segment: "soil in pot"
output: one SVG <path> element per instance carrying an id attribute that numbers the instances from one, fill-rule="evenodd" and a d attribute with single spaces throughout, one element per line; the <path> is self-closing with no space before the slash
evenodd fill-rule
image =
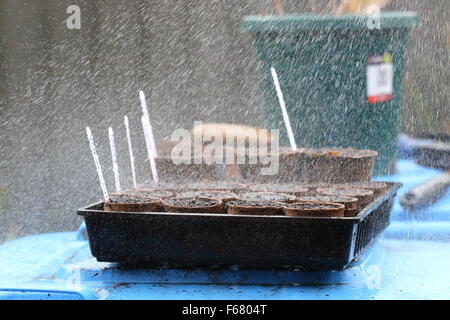
<path id="1" fill-rule="evenodd" d="M 206 198 L 190 197 L 175 197 L 171 198 L 162 200 L 163 207 L 165 212 L 186 213 L 224 213 L 223 208 L 222 201 L 217 199 Z"/>
<path id="2" fill-rule="evenodd" d="M 275 201 L 265 201 L 243 200 L 236 200 L 228 202 L 227 207 L 227 213 L 234 215 L 264 215 L 266 216 L 271 215 L 282 215 L 283 211 L 282 209 L 283 203 Z"/>
<path id="3" fill-rule="evenodd" d="M 294 203 L 286 204 L 283 209 L 285 215 L 288 216 L 317 217 L 344 217 L 345 206 L 343 204 L 327 202 L 296 202 Z"/>
<path id="4" fill-rule="evenodd" d="M 224 211 L 226 211 L 226 204 L 230 201 L 232 201 L 238 199 L 238 195 L 229 192 L 212 190 L 206 190 L 202 191 L 200 190 L 198 191 L 187 191 L 177 194 L 178 197 L 201 198 L 209 198 L 221 200 L 223 205 Z"/>
<path id="5" fill-rule="evenodd" d="M 306 195 L 309 191 L 309 188 L 305 187 L 301 185 L 293 184 L 257 184 L 250 187 L 251 192 L 252 191 L 259 192 L 273 192 L 289 194 L 296 196 Z"/>
<path id="6" fill-rule="evenodd" d="M 301 186 L 308 189 L 308 192 L 305 194 L 299 195 L 299 197 L 306 196 L 316 196 L 317 194 L 317 190 L 318 188 L 331 187 L 333 186 L 333 184 L 327 183 L 316 183 L 314 184 L 302 184 Z"/>
<path id="7" fill-rule="evenodd" d="M 353 197 L 339 196 L 315 195 L 317 196 L 307 196 L 297 197 L 298 201 L 305 202 L 327 202 L 343 204 L 345 206 L 344 217 L 354 217 L 357 213 L 358 203 L 358 199 Z"/>
<path id="8" fill-rule="evenodd" d="M 239 199 L 241 200 L 260 201 L 274 201 L 288 203 L 296 201 L 296 197 L 290 194 L 281 193 L 275 192 L 250 192 L 239 195 Z"/>
<path id="9" fill-rule="evenodd" d="M 103 204 L 103 208 L 105 211 L 126 212 L 162 212 L 161 198 L 152 197 L 142 197 L 137 195 L 133 195 L 126 193 L 121 193 L 119 194 L 112 194 L 109 200 Z"/>
<path id="10" fill-rule="evenodd" d="M 333 196 L 342 196 L 353 197 L 358 199 L 358 212 L 369 204 L 374 200 L 374 195 L 373 191 L 365 189 L 353 189 L 327 188 L 318 188 L 317 190 L 318 194 Z"/>
<path id="11" fill-rule="evenodd" d="M 163 199 L 168 198 L 174 196 L 174 193 L 170 191 L 150 188 L 141 188 L 143 189 L 131 190 L 126 192 L 127 194 L 140 197 L 149 198 L 158 198 Z"/>
<path id="12" fill-rule="evenodd" d="M 186 190 L 191 190 L 195 191 L 202 190 L 209 190 L 234 192 L 240 192 L 246 189 L 245 185 L 237 182 L 217 181 L 207 181 L 203 182 L 202 181 L 198 182 L 194 182 L 187 184 L 186 184 L 182 187 Z"/>
<path id="13" fill-rule="evenodd" d="M 370 190 L 374 192 L 374 198 L 378 197 L 384 193 L 385 193 L 388 187 L 387 183 L 381 182 L 370 181 L 366 182 L 361 182 L 349 183 L 341 185 L 338 187 L 347 188 L 366 189 Z"/>
<path id="14" fill-rule="evenodd" d="M 137 190 L 141 189 L 162 190 L 169 191 L 175 193 L 181 190 L 182 190 L 182 186 L 180 183 L 166 182 L 161 182 L 155 183 L 153 181 L 145 183 L 142 187 L 141 187 Z"/>

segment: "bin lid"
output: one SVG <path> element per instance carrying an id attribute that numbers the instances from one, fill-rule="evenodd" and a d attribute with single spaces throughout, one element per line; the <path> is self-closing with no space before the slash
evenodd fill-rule
<path id="1" fill-rule="evenodd" d="M 365 14 L 359 15 L 343 15 L 338 17 L 329 15 L 302 14 L 304 15 L 266 16 L 248 16 L 243 19 L 241 24 L 241 28 L 246 31 L 253 32 L 286 32 L 319 30 L 356 30 L 367 29 L 374 16 Z M 380 29 L 391 28 L 411 28 L 417 23 L 418 19 L 416 12 L 380 12 Z"/>

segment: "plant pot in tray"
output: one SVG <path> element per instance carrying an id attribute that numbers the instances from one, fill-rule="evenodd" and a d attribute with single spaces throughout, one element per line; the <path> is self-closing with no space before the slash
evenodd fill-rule
<path id="1" fill-rule="evenodd" d="M 250 192 L 239 195 L 239 199 L 241 200 L 260 201 L 271 201 L 282 202 L 287 203 L 296 201 L 296 197 L 290 194 L 279 193 L 275 192 Z"/>
<path id="2" fill-rule="evenodd" d="M 342 196 L 335 196 L 319 195 L 314 196 L 301 196 L 297 198 L 298 201 L 305 202 L 327 202 L 343 204 L 345 206 L 344 217 L 352 217 L 357 214 L 358 204 L 358 200 L 357 198 Z"/>
<path id="3" fill-rule="evenodd" d="M 183 189 L 187 190 L 198 191 L 212 190 L 216 191 L 237 192 L 237 193 L 246 190 L 246 185 L 237 182 L 217 181 L 200 181 L 198 182 L 194 182 L 183 185 Z"/>
<path id="4" fill-rule="evenodd" d="M 234 200 L 227 203 L 227 213 L 234 215 L 264 215 L 268 216 L 277 215 L 282 215 L 282 208 L 283 204 L 279 202 L 275 201 L 259 200 L 260 201 L 250 200 Z"/>
<path id="5" fill-rule="evenodd" d="M 367 182 L 358 182 L 343 184 L 342 187 L 345 188 L 368 189 L 374 192 L 374 198 L 378 197 L 386 191 L 388 187 L 386 183 L 385 182 L 369 181 Z"/>
<path id="6" fill-rule="evenodd" d="M 176 197 L 162 200 L 162 205 L 165 211 L 165 212 L 182 213 L 223 213 L 223 208 L 222 201 L 217 199 L 206 198 L 188 197 Z"/>
<path id="7" fill-rule="evenodd" d="M 155 188 L 142 188 L 140 189 L 126 191 L 126 194 L 147 198 L 147 197 L 154 198 L 158 198 L 163 199 L 171 197 L 175 196 L 174 195 L 173 191 L 159 189 Z"/>
<path id="8" fill-rule="evenodd" d="M 337 203 L 323 202 L 296 202 L 294 203 L 287 204 L 283 207 L 284 213 L 287 216 L 316 217 L 344 217 L 345 206 L 341 204 Z"/>
<path id="9" fill-rule="evenodd" d="M 134 195 L 123 193 L 125 194 L 112 194 L 109 200 L 103 204 L 103 208 L 105 211 L 124 212 L 158 212 L 162 211 L 161 198 L 153 197 L 145 197 Z"/>
<path id="10" fill-rule="evenodd" d="M 273 192 L 289 194 L 296 196 L 306 195 L 309 191 L 309 188 L 296 184 L 257 184 L 249 187 L 250 190 L 256 192 Z"/>
<path id="11" fill-rule="evenodd" d="M 222 201 L 223 208 L 225 211 L 226 207 L 226 204 L 230 201 L 232 201 L 238 199 L 238 195 L 228 192 L 224 191 L 210 190 L 199 190 L 197 191 L 187 191 L 179 193 L 177 196 L 183 198 L 187 197 L 192 198 L 206 198 L 217 199 Z"/>
<path id="12" fill-rule="evenodd" d="M 374 198 L 374 195 L 373 191 L 365 189 L 349 189 L 329 188 L 318 188 L 317 190 L 318 194 L 326 195 L 331 196 L 340 196 L 353 197 L 358 199 L 358 211 L 359 211 L 372 202 Z"/>

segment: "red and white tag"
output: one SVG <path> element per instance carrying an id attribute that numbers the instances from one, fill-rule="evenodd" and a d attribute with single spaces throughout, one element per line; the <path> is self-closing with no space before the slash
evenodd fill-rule
<path id="1" fill-rule="evenodd" d="M 394 72 L 391 54 L 385 53 L 387 54 L 369 57 L 368 61 L 367 74 L 367 90 L 368 102 L 372 104 L 384 102 L 391 101 L 393 97 L 393 78 Z"/>

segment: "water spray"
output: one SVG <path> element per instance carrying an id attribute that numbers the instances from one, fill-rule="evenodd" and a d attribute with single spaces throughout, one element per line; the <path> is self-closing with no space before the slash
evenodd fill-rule
<path id="1" fill-rule="evenodd" d="M 136 175 L 135 169 L 135 165 L 134 156 L 132 148 L 130 132 L 129 125 L 128 117 L 126 116 L 124 116 L 124 121 L 126 132 L 128 145 L 130 161 L 132 176 L 133 182 L 133 186 L 136 190 L 137 186 Z"/>
<path id="2" fill-rule="evenodd" d="M 293 151 L 297 151 L 297 147 L 292 129 L 288 114 L 287 112 L 283 94 L 280 85 L 276 71 L 272 66 L 271 71 L 274 83 L 278 97 L 279 102 L 282 112 L 283 117 L 287 131 L 290 142 L 291 147 Z"/>
<path id="3" fill-rule="evenodd" d="M 121 189 L 121 188 L 119 172 L 116 149 L 114 135 L 113 129 L 110 126 L 108 130 L 111 152 L 113 166 L 113 170 L 115 182 L 116 192 L 120 193 Z"/>
<path id="4" fill-rule="evenodd" d="M 89 127 L 86 127 L 87 136 L 88 138 L 92 154 L 96 168 L 97 172 L 104 198 L 105 202 L 109 200 L 109 197 L 106 186 L 100 163 L 98 154 L 95 145 L 94 139 L 91 131 Z"/>

